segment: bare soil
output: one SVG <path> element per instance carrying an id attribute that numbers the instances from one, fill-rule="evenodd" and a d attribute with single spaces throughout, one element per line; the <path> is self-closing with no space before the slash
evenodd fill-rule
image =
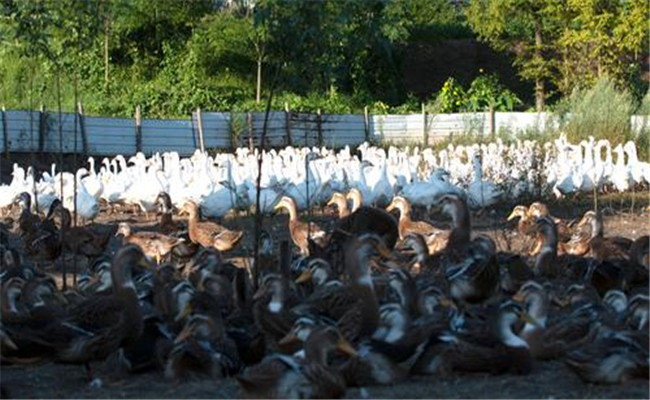
<path id="1" fill-rule="evenodd" d="M 95 374 L 104 381 L 101 387 L 89 387 L 84 370 L 82 366 L 47 364 L 26 366 L 12 365 L 0 365 L 0 380 L 3 390 L 2 397 L 27 398 L 236 398 L 242 395 L 234 378 L 218 380 L 197 378 L 177 384 L 166 380 L 162 371 L 152 371 L 139 374 L 131 374 L 121 370 L 115 356 L 103 362 L 94 364 Z M 412 377 L 403 382 L 388 386 L 375 386 L 362 389 L 352 388 L 347 391 L 346 398 L 650 398 L 648 380 L 635 380 L 612 386 L 586 384 L 561 361 L 538 362 L 529 376 L 469 374 L 446 377 Z M 647 211 L 640 211 L 648 207 L 648 196 L 646 192 L 635 197 L 635 212 L 622 212 L 631 210 L 629 197 L 606 196 L 600 201 L 604 211 L 605 236 L 621 235 L 633 239 L 650 233 L 650 219 Z M 528 245 L 516 230 L 516 222 L 505 223 L 512 205 L 505 205 L 473 218 L 474 232 L 488 234 L 495 239 L 500 250 L 519 251 Z M 233 215 L 225 218 L 221 223 L 232 228 L 244 229 L 248 232 L 239 248 L 226 255 L 244 263 L 252 256 L 253 230 L 252 217 L 244 215 Z M 158 223 L 154 220 L 146 221 L 144 217 L 122 212 L 110 215 L 103 211 L 95 223 L 102 229 L 115 229 L 118 222 L 128 221 L 138 228 L 153 228 Z M 578 218 L 593 205 L 590 198 L 548 204 L 555 215 L 565 218 Z M 264 219 L 264 227 L 277 241 L 288 238 L 286 215 L 277 215 Z M 312 218 L 324 226 L 334 222 L 333 210 L 327 209 L 314 211 Z M 112 252 L 120 246 L 119 238 L 112 238 L 108 249 Z M 449 223 L 438 216 L 428 216 L 430 220 L 442 225 Z M 50 271 L 60 279 L 59 268 Z"/>

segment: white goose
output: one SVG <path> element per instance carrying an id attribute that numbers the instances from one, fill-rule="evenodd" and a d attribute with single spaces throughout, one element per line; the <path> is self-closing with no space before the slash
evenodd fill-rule
<path id="1" fill-rule="evenodd" d="M 478 154 L 475 154 L 473 158 L 474 174 L 474 181 L 467 188 L 468 205 L 473 208 L 483 208 L 488 207 L 496 203 L 501 197 L 503 193 L 497 186 L 495 183 L 488 181 L 482 181 L 482 168 L 480 159 Z"/>

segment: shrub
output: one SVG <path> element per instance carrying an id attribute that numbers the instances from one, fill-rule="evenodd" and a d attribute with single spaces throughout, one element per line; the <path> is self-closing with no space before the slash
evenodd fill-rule
<path id="1" fill-rule="evenodd" d="M 593 136 L 596 140 L 607 139 L 613 144 L 633 139 L 630 123 L 630 118 L 635 107 L 634 102 L 630 94 L 624 90 L 618 90 L 615 86 L 614 81 L 608 78 L 600 78 L 592 88 L 585 90 L 574 90 L 570 96 L 558 105 L 556 114 L 560 119 L 560 127 L 567 134 L 567 138 L 572 142 L 579 142 L 583 140 L 588 140 L 588 136 Z"/>

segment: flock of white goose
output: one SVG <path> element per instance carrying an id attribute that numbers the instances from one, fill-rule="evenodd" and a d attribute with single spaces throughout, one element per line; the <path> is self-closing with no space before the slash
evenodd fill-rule
<path id="1" fill-rule="evenodd" d="M 512 201 L 524 195 L 544 195 L 550 191 L 559 197 L 581 192 L 604 191 L 626 191 L 650 184 L 650 164 L 639 160 L 634 141 L 612 147 L 608 140 L 591 140 L 572 145 L 563 135 L 553 142 L 517 141 L 506 145 L 501 140 L 487 144 L 449 146 L 442 150 L 391 147 L 387 150 L 364 143 L 353 153 L 348 146 L 338 151 L 325 148 L 287 148 L 263 152 L 260 201 L 262 212 L 270 212 L 281 196 L 287 195 L 295 199 L 298 209 L 325 204 L 334 191 L 345 192 L 351 188 L 359 188 L 366 203 L 386 206 L 396 194 L 405 197 L 414 205 L 431 206 L 439 195 L 451 192 L 464 194 L 472 208 L 489 207 L 505 197 Z M 205 217 L 221 217 L 231 209 L 244 210 L 256 203 L 256 182 L 258 173 L 257 152 L 240 147 L 234 153 L 219 153 L 213 156 L 197 150 L 190 158 L 180 158 L 177 152 L 156 153 L 148 159 L 141 152 L 127 159 L 122 155 L 103 159 L 98 170 L 92 157 L 88 161 L 88 168 L 80 168 L 76 173 L 58 172 L 55 164 L 35 182 L 31 167 L 26 170 L 14 163 L 12 183 L 0 185 L 0 210 L 10 207 L 21 192 L 29 192 L 39 212 L 45 213 L 53 199 L 61 196 L 62 186 L 64 207 L 73 210 L 73 181 L 77 181 L 77 212 L 83 219 L 92 220 L 100 211 L 99 203 L 137 205 L 145 212 L 155 211 L 155 198 L 162 191 L 168 192 L 174 204 L 179 206 L 189 199 L 200 204 L 202 213 Z"/>

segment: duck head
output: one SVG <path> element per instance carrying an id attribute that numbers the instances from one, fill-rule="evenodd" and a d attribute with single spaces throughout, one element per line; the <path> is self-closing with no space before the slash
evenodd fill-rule
<path id="1" fill-rule="evenodd" d="M 590 225 L 591 229 L 591 237 L 602 236 L 603 232 L 603 227 L 602 214 L 591 210 L 586 212 L 581 220 L 578 224 L 578 229 L 586 225 Z"/>
<path id="2" fill-rule="evenodd" d="M 131 234 L 131 229 L 127 222 L 120 222 L 118 226 L 115 236 L 122 235 L 126 238 L 130 236 Z"/>
<path id="3" fill-rule="evenodd" d="M 327 357 L 330 352 L 337 350 L 350 357 L 353 357 L 357 355 L 356 351 L 349 342 L 344 339 L 338 329 L 330 326 L 314 330 L 307 339 L 304 346 L 306 358 L 308 361 L 317 363 L 321 365 L 327 365 Z"/>
<path id="4" fill-rule="evenodd" d="M 548 208 L 544 203 L 539 202 L 535 202 L 530 205 L 530 206 L 528 210 L 529 215 L 536 218 L 547 216 L 550 214 Z"/>
<path id="5" fill-rule="evenodd" d="M 2 291 L 1 295 L 2 301 L 1 307 L 3 317 L 7 317 L 11 315 L 16 315 L 19 313 L 17 301 L 21 297 L 26 281 L 19 277 L 13 277 L 6 281 L 2 286 Z"/>
<path id="6" fill-rule="evenodd" d="M 334 273 L 330 264 L 325 260 L 321 258 L 316 258 L 309 260 L 307 266 L 304 270 L 298 277 L 295 281 L 297 283 L 302 283 L 310 280 L 317 286 L 322 286 L 332 278 Z"/>
<path id="7" fill-rule="evenodd" d="M 284 195 L 274 207 L 274 211 L 281 210 L 279 209 L 284 209 L 288 211 L 290 215 L 290 220 L 295 220 L 297 217 L 297 210 L 295 201 L 290 197 Z"/>
<path id="8" fill-rule="evenodd" d="M 128 245 L 119 249 L 115 256 L 113 258 L 111 265 L 111 277 L 114 289 L 120 291 L 127 290 L 131 290 L 135 292 L 135 287 L 132 274 L 135 268 L 141 268 L 145 270 L 150 269 L 151 265 L 142 251 L 137 245 Z"/>
<path id="9" fill-rule="evenodd" d="M 160 211 L 164 214 L 168 213 L 172 213 L 173 207 L 170 196 L 165 192 L 160 192 L 157 197 L 156 196 L 155 202 L 159 207 Z"/>
<path id="10" fill-rule="evenodd" d="M 327 206 L 336 205 L 338 209 L 340 217 L 344 217 L 349 214 L 347 204 L 347 199 L 343 194 L 338 192 L 334 192 L 330 200 L 328 201 Z"/>
<path id="11" fill-rule="evenodd" d="M 349 212 L 354 212 L 362 205 L 363 199 L 363 198 L 362 194 L 360 190 L 356 188 L 351 188 L 347 194 L 345 199 L 352 200 L 352 208 Z"/>
<path id="12" fill-rule="evenodd" d="M 548 314 L 549 298 L 546 289 L 544 286 L 535 281 L 531 280 L 524 283 L 513 297 L 514 300 L 523 304 L 526 311 L 538 324 L 527 324 L 527 326 L 531 326 L 536 325 L 543 328 L 545 325 Z"/>
<path id="13" fill-rule="evenodd" d="M 273 314 L 279 313 L 284 309 L 284 305 L 286 298 L 287 290 L 285 281 L 281 275 L 273 273 L 269 273 L 263 277 L 259 288 L 253 297 L 253 301 L 264 301 L 268 301 L 268 310 Z"/>
<path id="14" fill-rule="evenodd" d="M 509 221 L 516 218 L 522 218 L 526 217 L 528 213 L 528 209 L 526 206 L 522 205 L 517 205 L 512 211 L 510 215 L 507 217 L 507 221 Z"/>

